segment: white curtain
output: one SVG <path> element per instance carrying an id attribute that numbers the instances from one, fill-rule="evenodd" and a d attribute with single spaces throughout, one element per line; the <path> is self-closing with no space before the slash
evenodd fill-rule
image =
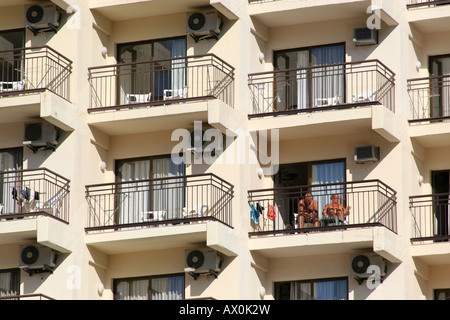
<path id="1" fill-rule="evenodd" d="M 313 106 L 334 105 L 344 102 L 344 93 L 345 71 L 344 66 L 329 66 L 327 67 L 313 68 L 312 79 L 312 100 Z M 311 49 L 311 66 L 333 65 L 345 62 L 344 46 L 342 45 L 315 48 Z"/>
<path id="2" fill-rule="evenodd" d="M 120 178 L 119 182 L 125 182 L 119 186 L 119 204 L 118 202 L 119 210 L 119 223 L 122 224 L 143 222 L 142 221 L 144 214 L 149 211 L 149 206 L 150 200 L 149 195 L 148 182 L 150 170 L 150 160 L 138 160 L 124 163 L 120 168 L 119 178 Z"/>
<path id="3" fill-rule="evenodd" d="M 332 163 L 314 164 L 312 166 L 312 185 L 317 185 L 337 183 L 345 182 L 345 166 L 344 162 L 330 162 Z M 319 214 L 319 218 L 322 218 L 322 212 L 326 204 L 331 202 L 330 197 L 333 192 L 338 193 L 342 200 L 344 196 L 344 185 L 337 185 L 335 186 L 324 186 L 312 187 L 312 192 L 314 199 L 318 201 Z"/>
<path id="4" fill-rule="evenodd" d="M 172 62 L 171 87 L 170 89 L 174 90 L 175 94 L 177 91 L 182 97 L 182 91 L 186 84 L 185 82 L 186 64 L 187 61 L 184 59 L 173 59 Z M 184 39 L 179 39 L 171 42 L 171 58 L 185 57 L 186 53 L 186 44 Z"/>
<path id="5" fill-rule="evenodd" d="M 126 280 L 119 281 L 119 282 L 116 286 L 116 299 L 121 300 L 147 300 L 151 297 L 151 300 L 175 300 L 184 299 L 184 275 L 177 276 L 161 277 L 150 279 Z M 151 295 L 149 298 L 149 292 L 151 289 Z M 1 273 L 0 275 L 0 282 L 1 280 Z"/>
<path id="6" fill-rule="evenodd" d="M 19 282 L 16 275 L 12 272 L 0 272 L 0 297 L 8 296 L 17 295 L 19 294 L 18 289 L 19 291 Z"/>
<path id="7" fill-rule="evenodd" d="M 151 300 L 176 300 L 183 299 L 184 295 L 184 276 L 171 276 L 173 277 L 161 278 L 156 278 L 151 280 L 151 287 L 152 291 Z"/>
<path id="8" fill-rule="evenodd" d="M 184 181 L 181 177 L 180 179 L 167 179 L 155 181 L 152 186 L 152 210 L 157 211 L 165 210 L 167 219 L 175 219 L 181 217 L 184 200 Z M 174 161 L 181 164 L 176 164 L 171 160 L 175 155 L 171 157 L 155 159 L 152 162 L 153 179 L 163 178 L 167 178 L 181 176 L 185 175 L 184 165 L 184 161 Z"/>
<path id="9" fill-rule="evenodd" d="M 117 284 L 116 291 L 117 289 L 116 295 L 118 300 L 148 300 L 149 281 L 147 278 L 142 280 L 122 281 Z"/>
<path id="10" fill-rule="evenodd" d="M 297 71 L 297 79 L 296 83 L 297 89 L 297 109 L 304 109 L 309 107 L 309 88 L 308 69 L 302 69 Z M 298 53 L 297 58 L 297 68 L 307 68 L 309 65 L 309 51 L 303 51 Z"/>

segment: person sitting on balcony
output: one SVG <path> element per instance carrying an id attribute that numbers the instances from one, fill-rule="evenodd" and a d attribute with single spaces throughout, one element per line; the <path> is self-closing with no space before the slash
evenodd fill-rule
<path id="1" fill-rule="evenodd" d="M 337 217 L 339 223 L 344 223 L 344 222 L 349 214 L 349 211 L 351 207 L 344 207 L 344 205 L 339 203 L 339 195 L 335 193 L 330 198 L 332 202 L 328 204 L 324 207 L 323 214 L 322 212 L 323 217 Z"/>
<path id="2" fill-rule="evenodd" d="M 304 223 L 314 223 L 314 227 L 319 227 L 318 209 L 318 201 L 314 200 L 312 195 L 309 191 L 305 196 L 305 199 L 299 200 L 298 205 L 298 209 L 299 217 L 298 215 L 299 224 L 299 228 L 304 228 Z"/>

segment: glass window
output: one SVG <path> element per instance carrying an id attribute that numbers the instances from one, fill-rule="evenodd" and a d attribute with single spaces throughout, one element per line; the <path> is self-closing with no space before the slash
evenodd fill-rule
<path id="1" fill-rule="evenodd" d="M 13 188 L 16 187 L 15 183 L 21 180 L 21 173 L 16 171 L 22 169 L 23 157 L 23 148 L 14 148 L 12 149 L 0 149 L 0 214 L 6 214 L 15 213 L 17 209 L 15 202 L 11 194 Z"/>
<path id="2" fill-rule="evenodd" d="M 186 56 L 186 37 L 181 38 L 165 39 L 122 44 L 118 44 L 118 54 L 117 61 L 121 64 L 119 73 L 120 77 L 119 99 L 121 104 L 129 104 L 133 103 L 163 100 L 165 92 L 172 90 L 182 89 L 186 85 L 185 68 L 185 59 L 173 59 Z"/>
<path id="3" fill-rule="evenodd" d="M 347 278 L 340 278 L 338 279 L 325 279 L 300 281 L 280 282 L 275 283 L 275 300 L 348 300 L 348 283 Z"/>
<path id="4" fill-rule="evenodd" d="M 124 224 L 145 222 L 151 217 L 151 219 L 164 220 L 181 218 L 184 201 L 185 188 L 184 179 L 180 178 L 185 175 L 185 165 L 183 160 L 180 164 L 175 164 L 173 160 L 174 156 L 159 156 L 134 159 L 118 160 L 116 166 L 116 173 L 118 185 L 118 220 L 119 224 Z M 149 179 L 158 179 L 153 181 L 149 184 Z M 174 179 L 174 177 L 180 177 L 179 179 Z M 172 178 L 167 180 L 161 178 Z"/>
<path id="5" fill-rule="evenodd" d="M 297 212 L 299 199 L 304 197 L 307 192 L 312 192 L 314 200 L 318 201 L 318 208 L 319 218 L 322 218 L 322 211 L 326 204 L 329 203 L 331 193 L 335 190 L 345 201 L 345 185 L 340 183 L 346 183 L 346 164 L 345 160 L 335 159 L 337 160 L 284 164 L 280 164 L 278 173 L 273 178 L 276 191 L 275 199 L 283 199 L 290 198 L 289 202 L 279 207 L 281 217 L 285 224 L 290 224 L 295 225 L 294 216 L 290 213 Z M 289 187 L 289 194 L 285 194 L 285 187 Z M 323 186 L 327 184 L 335 184 L 331 186 Z"/>
<path id="6" fill-rule="evenodd" d="M 184 299 L 184 273 L 183 275 L 155 276 L 141 278 L 125 279 L 118 279 L 114 280 L 114 294 L 115 300 L 177 300 Z"/>
<path id="7" fill-rule="evenodd" d="M 336 64 L 340 64 L 345 62 L 345 44 L 336 44 L 324 46 L 276 51 L 274 55 L 275 70 L 283 70 L 276 73 L 275 86 L 276 97 L 275 102 L 277 111 L 291 110 L 342 104 L 345 100 L 345 69 L 343 65 L 336 66 Z M 323 65 L 324 67 L 316 68 Z"/>
<path id="8" fill-rule="evenodd" d="M 20 291 L 19 290 L 20 283 L 19 270 L 0 270 L 0 297 L 19 295 Z"/>
<path id="9" fill-rule="evenodd" d="M 18 30 L 14 30 L 0 31 L 0 80 L 5 90 L 10 88 L 5 87 L 5 83 L 9 83 L 22 80 L 22 70 L 23 66 L 22 64 L 23 60 L 21 57 L 21 52 L 13 49 L 23 48 L 25 43 L 25 31 L 22 29 Z"/>
<path id="10" fill-rule="evenodd" d="M 430 117 L 434 118 L 437 117 L 445 117 L 450 115 L 450 107 L 449 103 L 450 95 L 450 86 L 448 86 L 448 77 L 450 74 L 450 55 L 445 55 L 443 56 L 433 56 L 429 58 L 429 72 L 431 77 L 430 82 Z"/>
<path id="11" fill-rule="evenodd" d="M 450 289 L 435 289 L 434 292 L 434 299 L 437 300 L 450 300 Z"/>

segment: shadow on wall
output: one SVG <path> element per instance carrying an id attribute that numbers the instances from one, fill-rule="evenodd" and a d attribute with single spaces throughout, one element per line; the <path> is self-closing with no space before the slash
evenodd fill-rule
<path id="1" fill-rule="evenodd" d="M 215 275 L 200 275 L 196 280 L 190 275 L 186 272 L 185 281 L 186 281 L 185 285 L 186 287 L 190 286 L 191 289 L 190 294 L 193 298 L 198 297 L 204 297 L 209 295 L 204 292 L 213 285 L 216 279 Z M 220 272 L 217 277 L 217 280 L 221 278 L 223 273 L 225 273 L 227 268 L 232 262 L 234 259 L 234 257 L 229 257 L 223 256 L 222 268 Z M 222 296 L 215 296 L 212 298 L 219 299 L 226 299 L 229 291 Z"/>

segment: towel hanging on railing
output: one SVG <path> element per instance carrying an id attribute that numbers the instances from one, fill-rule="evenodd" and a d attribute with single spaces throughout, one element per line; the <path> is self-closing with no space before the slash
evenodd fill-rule
<path id="1" fill-rule="evenodd" d="M 268 207 L 267 217 L 272 221 L 275 221 L 275 219 L 277 215 L 278 208 L 275 206 L 271 206 L 273 205 L 269 204 Z"/>
<path id="2" fill-rule="evenodd" d="M 259 223 L 259 214 L 260 214 L 256 207 L 252 204 L 250 205 L 251 207 L 251 218 L 255 223 Z"/>

